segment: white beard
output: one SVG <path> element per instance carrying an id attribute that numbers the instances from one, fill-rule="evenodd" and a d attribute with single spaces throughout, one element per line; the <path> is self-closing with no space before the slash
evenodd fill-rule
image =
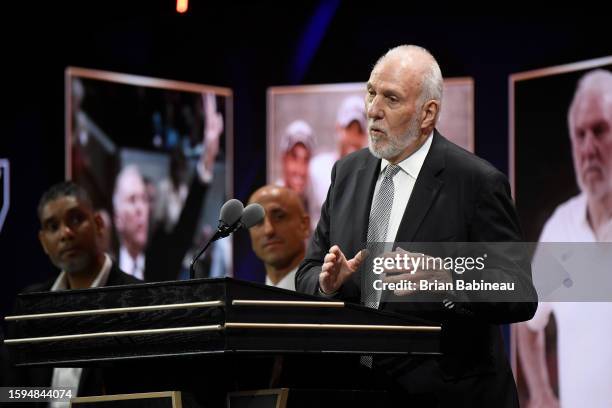
<path id="1" fill-rule="evenodd" d="M 379 145 L 379 140 L 374 140 L 381 138 L 376 138 L 370 134 L 368 138 L 368 146 L 370 151 L 376 158 L 389 160 L 390 159 L 398 156 L 412 143 L 420 136 L 420 124 L 418 121 L 418 117 L 415 113 L 409 124 L 408 128 L 404 134 L 399 136 L 389 135 L 388 133 L 385 139 L 386 144 Z"/>

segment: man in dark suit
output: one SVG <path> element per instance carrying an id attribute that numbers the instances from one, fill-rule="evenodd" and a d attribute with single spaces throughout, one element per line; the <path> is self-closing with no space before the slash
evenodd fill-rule
<path id="1" fill-rule="evenodd" d="M 536 305 L 528 261 L 522 252 L 510 247 L 499 266 L 485 270 L 482 276 L 491 281 L 514 283 L 522 301 L 480 302 L 453 302 L 454 292 L 442 293 L 439 302 L 414 302 L 414 295 L 399 290 L 374 300 L 362 284 L 366 242 L 519 242 L 521 233 L 505 176 L 485 161 L 449 142 L 435 130 L 441 107 L 443 81 L 437 62 L 427 50 L 416 46 L 400 46 L 391 50 L 376 63 L 367 84 L 366 106 L 368 121 L 369 147 L 339 160 L 333 168 L 331 185 L 305 259 L 296 275 L 296 287 L 298 291 L 363 303 L 371 307 L 403 313 L 442 324 L 441 357 L 407 358 L 377 358 L 365 364 L 390 377 L 388 389 L 397 389 L 428 406 L 518 406 L 515 383 L 503 349 L 503 341 L 498 324 L 527 320 L 535 313 Z M 418 270 L 415 276 L 409 272 L 398 275 L 412 281 L 416 276 L 428 279 L 424 271 Z M 433 275 L 442 281 L 454 279 L 449 271 L 443 270 Z M 388 255 L 404 254 L 402 249 Z M 388 281 L 398 280 L 397 276 L 387 277 Z"/>
<path id="2" fill-rule="evenodd" d="M 139 283 L 139 280 L 121 271 L 108 255 L 101 250 L 101 239 L 103 238 L 105 225 L 100 215 L 94 212 L 91 201 L 84 189 L 72 182 L 63 182 L 53 186 L 43 194 L 38 207 L 38 214 L 41 224 L 39 239 L 44 250 L 53 264 L 61 270 L 59 276 L 46 282 L 35 284 L 26 288 L 23 292 L 34 292 L 68 290 Z M 54 386 L 75 387 L 79 396 L 104 394 L 104 384 L 101 371 L 97 369 L 82 368 L 42 368 L 12 369 L 9 375 L 9 384 L 16 386 L 45 387 Z"/>

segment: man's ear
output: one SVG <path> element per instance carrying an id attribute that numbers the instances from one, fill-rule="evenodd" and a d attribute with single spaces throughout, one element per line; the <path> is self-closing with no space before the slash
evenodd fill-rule
<path id="1" fill-rule="evenodd" d="M 435 100 L 428 100 L 424 105 L 421 114 L 422 121 L 421 124 L 421 129 L 435 128 L 435 121 L 438 115 L 440 107 L 439 101 Z"/>
<path id="2" fill-rule="evenodd" d="M 99 212 L 95 212 L 93 216 L 94 225 L 96 230 L 96 234 L 99 236 L 102 236 L 104 232 L 104 229 L 107 228 L 103 219 Z"/>
<path id="3" fill-rule="evenodd" d="M 39 242 L 40 242 L 44 252 L 48 255 L 49 253 L 46 246 L 44 236 L 44 232 L 41 230 L 39 230 L 38 234 Z"/>

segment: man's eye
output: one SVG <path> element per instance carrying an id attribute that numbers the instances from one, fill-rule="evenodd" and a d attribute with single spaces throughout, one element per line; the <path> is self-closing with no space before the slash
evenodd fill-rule
<path id="1" fill-rule="evenodd" d="M 608 131 L 608 126 L 607 128 L 606 124 L 598 124 L 593 128 L 593 132 L 595 136 L 599 138 L 600 137 Z"/>
<path id="2" fill-rule="evenodd" d="M 83 222 L 84 218 L 85 217 L 81 214 L 74 214 L 69 217 L 69 220 L 68 220 L 71 226 L 75 226 L 80 224 Z"/>
<path id="3" fill-rule="evenodd" d="M 60 225 L 56 222 L 50 222 L 45 225 L 45 229 L 50 232 L 54 232 L 58 230 L 59 226 Z"/>

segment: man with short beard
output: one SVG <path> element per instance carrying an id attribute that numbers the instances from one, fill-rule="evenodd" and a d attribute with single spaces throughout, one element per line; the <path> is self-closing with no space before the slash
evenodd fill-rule
<path id="1" fill-rule="evenodd" d="M 515 382 L 505 354 L 499 324 L 528 320 L 533 316 L 537 303 L 530 300 L 523 302 L 411 302 L 410 293 L 393 293 L 386 297 L 370 298 L 371 286 L 360 285 L 366 274 L 360 267 L 366 257 L 363 250 L 365 243 L 498 242 L 521 242 L 521 233 L 506 177 L 492 165 L 448 141 L 435 128 L 441 110 L 443 81 L 439 66 L 429 51 L 417 46 L 405 45 L 390 49 L 375 65 L 368 80 L 365 104 L 368 123 L 369 149 L 363 149 L 338 160 L 331 173 L 331 184 L 306 256 L 296 275 L 296 289 L 305 293 L 362 303 L 369 307 L 392 311 L 427 320 L 442 326 L 441 356 L 399 357 L 363 356 L 362 363 L 377 375 L 387 375 L 386 388 L 392 391 L 402 406 L 471 407 L 518 407 L 518 401 Z M 529 264 L 522 254 L 509 253 L 503 267 L 487 271 L 489 280 L 515 283 L 518 292 L 535 299 Z M 402 273 L 400 277 L 410 279 L 410 273 Z M 424 271 L 414 271 L 424 276 Z M 395 294 L 395 301 L 388 301 Z"/>
<path id="2" fill-rule="evenodd" d="M 38 207 L 38 215 L 41 225 L 38 236 L 43 249 L 53 264 L 61 270 L 59 276 L 46 282 L 27 287 L 23 292 L 35 292 L 56 291 L 131 284 L 142 282 L 123 272 L 102 249 L 105 225 L 101 216 L 94 212 L 91 201 L 84 189 L 72 182 L 63 182 L 53 186 L 42 195 Z M 105 391 L 100 370 L 84 368 L 43 368 L 19 368 L 12 371 L 9 377 L 12 385 L 23 386 L 76 388 L 78 396 L 99 395 Z M 51 402 L 50 407 L 67 407 L 69 403 Z"/>

